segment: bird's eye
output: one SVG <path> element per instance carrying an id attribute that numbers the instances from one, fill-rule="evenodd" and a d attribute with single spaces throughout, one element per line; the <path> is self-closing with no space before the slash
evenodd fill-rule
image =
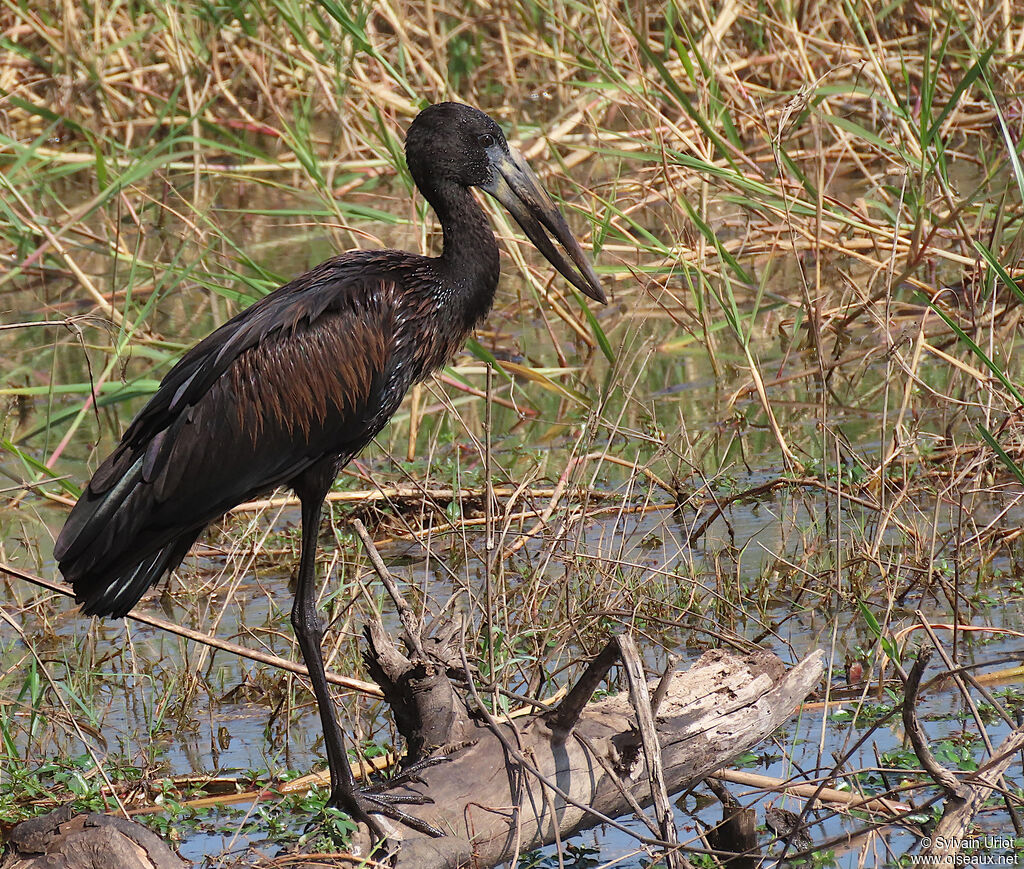
<path id="1" fill-rule="evenodd" d="M 485 133 L 478 136 L 478 144 L 483 148 L 488 148 L 494 145 L 495 139 L 493 135 Z"/>

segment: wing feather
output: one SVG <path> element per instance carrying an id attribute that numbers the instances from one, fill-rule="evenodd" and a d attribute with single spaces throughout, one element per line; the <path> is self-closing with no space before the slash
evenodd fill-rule
<path id="1" fill-rule="evenodd" d="M 400 291 L 382 269 L 375 270 L 366 256 L 352 254 L 330 260 L 247 309 L 191 349 L 169 373 L 86 488 L 54 546 L 60 569 L 90 613 L 124 614 L 161 574 L 177 565 L 203 528 L 234 505 L 291 481 L 314 464 L 332 456 L 343 464 L 377 433 L 397 407 L 408 385 L 391 383 L 396 365 L 393 352 L 400 321 Z"/>

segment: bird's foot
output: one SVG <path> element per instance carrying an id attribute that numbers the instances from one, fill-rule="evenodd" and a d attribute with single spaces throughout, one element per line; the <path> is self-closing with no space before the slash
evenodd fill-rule
<path id="1" fill-rule="evenodd" d="M 352 816 L 368 824 L 378 839 L 387 838 L 387 833 L 373 816 L 382 816 L 398 822 L 418 832 L 436 838 L 444 836 L 444 831 L 426 821 L 403 810 L 400 806 L 433 804 L 433 800 L 426 796 L 415 794 L 397 794 L 369 789 L 357 791 L 352 797 L 358 805 L 358 809 Z"/>
<path id="2" fill-rule="evenodd" d="M 444 831 L 426 821 L 403 810 L 402 805 L 424 805 L 433 803 L 433 799 L 421 794 L 400 794 L 391 792 L 397 786 L 423 782 L 418 774 L 424 770 L 448 760 L 444 757 L 435 757 L 422 760 L 404 769 L 393 778 L 350 791 L 343 787 L 334 789 L 327 804 L 343 810 L 356 820 L 366 823 L 379 839 L 387 838 L 387 833 L 373 816 L 379 815 L 401 823 L 418 832 L 437 838 L 445 835 Z"/>

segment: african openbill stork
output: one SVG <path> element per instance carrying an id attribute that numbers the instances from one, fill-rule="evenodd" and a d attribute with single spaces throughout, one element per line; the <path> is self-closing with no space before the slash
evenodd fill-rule
<path id="1" fill-rule="evenodd" d="M 316 611 L 315 560 L 323 502 L 337 474 L 388 422 L 410 387 L 447 362 L 491 309 L 499 276 L 499 252 L 492 228 L 470 188 L 478 187 L 499 199 L 546 258 L 576 288 L 599 303 L 606 300 L 594 270 L 560 214 L 520 154 L 511 149 L 497 124 L 482 111 L 450 101 L 423 109 L 407 130 L 406 157 L 413 180 L 438 216 L 443 232 L 443 252 L 436 258 L 399 251 L 351 251 L 332 258 L 261 299 L 200 341 L 172 368 L 87 485 L 58 538 L 53 552 L 84 613 L 121 618 L 135 606 L 146 590 L 182 560 L 206 526 L 238 504 L 283 485 L 292 488 L 301 500 L 301 554 L 291 619 L 319 708 L 331 778 L 330 803 L 367 822 L 369 810 L 404 818 L 404 813 L 355 788 L 326 680 L 321 648 L 324 629 Z M 569 260 L 553 246 L 548 232 L 564 247 Z"/>

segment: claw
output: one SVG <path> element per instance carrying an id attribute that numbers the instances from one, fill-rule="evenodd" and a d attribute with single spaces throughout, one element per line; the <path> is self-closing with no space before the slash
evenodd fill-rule
<path id="1" fill-rule="evenodd" d="M 421 795 L 397 795 L 382 793 L 370 793 L 366 791 L 358 791 L 355 796 L 356 800 L 362 804 L 360 807 L 368 818 L 370 814 L 378 814 L 403 824 L 421 833 L 436 838 L 444 837 L 445 832 L 439 828 L 402 810 L 399 805 L 421 805 L 431 803 L 434 801 Z M 372 829 L 377 826 L 375 821 L 369 820 Z"/>
<path id="2" fill-rule="evenodd" d="M 425 784 L 419 773 L 434 766 L 447 762 L 451 759 L 446 756 L 436 756 L 423 759 L 404 768 L 394 776 L 384 781 L 368 786 L 365 790 L 370 793 L 377 793 L 399 785 L 418 784 Z M 423 797 L 424 802 L 433 802 L 429 798 Z"/>
<path id="3" fill-rule="evenodd" d="M 421 794 L 397 794 L 389 792 L 396 786 L 423 782 L 418 774 L 424 770 L 448 761 L 449 757 L 439 756 L 424 759 L 408 766 L 393 778 L 349 791 L 345 787 L 332 793 L 327 803 L 346 812 L 355 820 L 365 822 L 379 840 L 387 838 L 384 831 L 372 815 L 380 815 L 405 825 L 418 832 L 437 838 L 447 835 L 443 830 L 402 810 L 399 806 L 433 804 L 433 799 Z"/>

